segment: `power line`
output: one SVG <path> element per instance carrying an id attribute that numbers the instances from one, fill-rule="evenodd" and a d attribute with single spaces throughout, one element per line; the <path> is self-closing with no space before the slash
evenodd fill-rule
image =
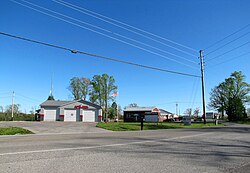
<path id="1" fill-rule="evenodd" d="M 161 39 L 183 47 L 190 50 L 197 52 L 198 50 L 192 48 L 188 46 L 186 46 L 182 44 L 178 43 L 174 41 L 163 37 L 152 33 L 139 28 L 135 27 L 124 22 L 122 22 L 118 20 L 114 19 L 110 17 L 108 17 L 99 13 L 92 11 L 82 7 L 77 6 L 71 3 L 63 1 L 64 0 L 58 0 L 61 2 L 72 6 L 86 11 L 88 12 L 96 15 L 110 20 L 126 26 L 142 32 L 150 35 Z"/>
<path id="2" fill-rule="evenodd" d="M 15 94 L 22 97 L 37 103 L 39 103 L 37 102 L 41 103 L 41 101 L 28 97 L 16 92 Z"/>
<path id="3" fill-rule="evenodd" d="M 225 44 L 214 50 L 209 52 L 203 56 L 206 56 L 220 49 L 233 42 L 249 34 L 250 32 L 248 32 L 244 34 L 229 42 Z"/>
<path id="4" fill-rule="evenodd" d="M 204 49 L 202 50 L 206 50 L 214 46 L 228 38 L 233 35 L 241 31 L 250 26 L 250 23 L 246 25 L 232 33 L 225 37 L 217 41 Z"/>
<path id="5" fill-rule="evenodd" d="M 133 44 L 119 39 L 108 35 L 100 32 L 83 26 L 67 20 L 61 18 L 48 13 L 42 11 L 29 6 L 25 5 L 14 0 L 9 0 L 15 3 L 25 7 L 41 13 L 57 19 L 65 22 L 79 27 L 90 31 L 101 35 L 112 39 L 123 43 L 137 48 L 147 52 L 163 58 L 166 59 L 168 59 L 175 62 L 186 66 L 194 69 L 198 69 L 177 60 L 171 58 L 155 52 L 144 48 Z"/>
<path id="6" fill-rule="evenodd" d="M 139 35 L 143 37 L 159 43 L 166 46 L 181 52 L 194 57 L 198 57 L 197 56 L 188 52 L 184 51 L 180 49 L 167 44 L 158 40 L 154 39 L 150 37 L 140 33 L 127 28 L 117 24 L 101 18 L 92 14 L 89 14 L 89 13 L 79 9 L 81 9 L 81 7 L 80 7 L 75 6 L 78 8 L 72 7 L 75 5 L 68 5 L 64 2 L 65 3 L 59 2 L 56 0 L 51 0 L 54 1 L 56 3 L 60 4 L 67 7 L 75 10 L 79 12 L 87 15 L 98 19 L 115 26 L 123 29 L 133 33 Z"/>
<path id="7" fill-rule="evenodd" d="M 224 53 L 214 57 L 207 60 L 205 61 L 207 62 L 220 57 L 235 50 L 240 48 L 250 43 L 250 41 L 247 42 L 243 44 L 228 51 Z"/>
<path id="8" fill-rule="evenodd" d="M 135 42 L 149 47 L 154 49 L 168 54 L 185 60 L 193 63 L 197 64 L 197 62 L 191 60 L 178 55 L 172 53 L 158 48 L 145 43 L 141 42 L 137 40 L 133 39 L 130 38 L 117 33 L 113 32 L 110 30 L 105 29 L 101 27 L 99 27 L 95 25 L 91 24 L 87 22 L 82 21 L 64 14 L 49 9 L 38 5 L 24 0 L 20 0 L 22 1 L 32 5 L 39 8 L 46 10 L 55 14 L 60 15 L 69 19 L 82 23 L 87 25 L 101 30 L 118 36 L 122 38 L 124 38 Z"/>
<path id="9" fill-rule="evenodd" d="M 239 58 L 248 54 L 250 54 L 250 52 L 246 52 L 248 53 L 244 53 L 240 55 L 229 59 L 220 63 L 218 63 L 214 65 L 213 66 L 213 67 L 216 66 L 226 63 L 235 59 Z"/>
<path id="10" fill-rule="evenodd" d="M 72 53 L 77 53 L 87 55 L 89 56 L 98 58 L 107 60 L 121 63 L 135 66 L 143 68 L 145 68 L 160 71 L 170 73 L 187 76 L 193 77 L 197 77 L 200 78 L 200 76 L 191 74 L 174 71 L 164 69 L 150 66 L 139 64 L 127 61 L 125 61 L 108 57 L 103 56 L 89 53 L 72 49 L 64 47 L 51 44 L 38 41 L 25 38 L 18 36 L 17 36 L 2 32 L 0 32 L 1 35 L 3 35 L 14 38 L 24 40 L 26 41 L 35 43 L 51 47 L 64 50 L 70 51 Z"/>

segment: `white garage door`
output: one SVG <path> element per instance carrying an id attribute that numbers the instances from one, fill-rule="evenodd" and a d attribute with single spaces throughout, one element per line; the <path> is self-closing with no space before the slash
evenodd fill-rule
<path id="1" fill-rule="evenodd" d="M 89 110 L 84 110 L 83 115 L 84 113 L 83 117 L 83 121 L 86 122 L 95 122 L 95 111 Z"/>
<path id="2" fill-rule="evenodd" d="M 76 121 L 76 110 L 64 110 L 64 121 Z"/>
<path id="3" fill-rule="evenodd" d="M 44 121 L 56 121 L 56 110 L 44 110 Z"/>

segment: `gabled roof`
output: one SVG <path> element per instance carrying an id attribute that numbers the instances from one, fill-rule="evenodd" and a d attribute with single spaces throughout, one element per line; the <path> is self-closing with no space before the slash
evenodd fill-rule
<path id="1" fill-rule="evenodd" d="M 39 105 L 42 106 L 51 106 L 54 107 L 52 106 L 56 107 L 61 106 L 68 103 L 73 102 L 71 101 L 61 101 L 51 100 L 47 100 L 41 104 Z"/>
<path id="2" fill-rule="evenodd" d="M 74 103 L 79 102 L 93 107 L 99 109 L 101 109 L 101 106 L 98 105 L 87 101 L 82 100 L 66 101 L 61 101 L 57 100 L 59 101 L 53 100 L 47 100 L 40 105 L 42 107 L 47 106 L 56 107 L 60 107 L 68 105 Z"/>
<path id="3" fill-rule="evenodd" d="M 163 109 L 159 109 L 161 114 L 174 114 Z"/>
<path id="4" fill-rule="evenodd" d="M 151 111 L 155 108 L 157 107 L 127 107 L 123 110 L 126 111 Z"/>

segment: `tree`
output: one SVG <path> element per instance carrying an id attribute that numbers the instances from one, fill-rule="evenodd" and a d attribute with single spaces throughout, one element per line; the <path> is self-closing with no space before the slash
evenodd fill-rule
<path id="1" fill-rule="evenodd" d="M 211 93 L 210 101 L 209 106 L 220 111 L 223 116 L 224 110 L 225 110 L 227 114 L 230 121 L 234 121 L 244 119 L 246 116 L 246 112 L 244 104 L 250 101 L 250 96 L 248 95 L 250 91 L 250 84 L 246 83 L 245 81 L 245 77 L 240 70 L 239 72 L 236 71 L 231 74 L 229 78 L 226 78 L 224 82 L 221 83 L 212 90 Z"/>
<path id="2" fill-rule="evenodd" d="M 194 116 L 197 117 L 199 116 L 200 110 L 199 108 L 196 108 L 193 113 Z"/>
<path id="3" fill-rule="evenodd" d="M 250 117 L 250 108 L 248 108 L 247 111 L 247 116 Z"/>
<path id="4" fill-rule="evenodd" d="M 115 84 L 115 80 L 113 76 L 109 76 L 108 74 L 103 74 L 101 75 L 95 75 L 92 80 L 91 82 L 92 86 L 92 90 L 90 96 L 90 101 L 91 101 L 100 105 L 101 106 L 102 106 L 105 116 L 106 119 L 109 111 L 108 110 L 108 108 L 109 102 L 114 100 L 114 98 L 112 95 L 112 94 L 116 89 L 117 91 L 117 87 Z"/>
<path id="5" fill-rule="evenodd" d="M 90 79 L 82 77 L 82 78 L 77 77 L 73 77 L 70 81 L 70 86 L 68 88 L 69 90 L 72 94 L 74 98 L 74 100 L 79 100 L 81 99 L 86 100 L 88 93 L 89 95 L 90 85 Z"/>
<path id="6" fill-rule="evenodd" d="M 112 119 L 117 116 L 117 105 L 114 101 L 109 109 L 109 118 Z"/>
<path id="7" fill-rule="evenodd" d="M 3 112 L 3 106 L 0 106 L 0 110 L 2 114 Z"/>
<path id="8" fill-rule="evenodd" d="M 20 113 L 20 104 L 14 104 L 14 108 L 13 113 L 16 114 Z M 5 112 L 8 113 L 12 113 L 12 105 L 8 105 L 7 107 L 6 105 Z"/>
<path id="9" fill-rule="evenodd" d="M 127 106 L 128 107 L 138 107 L 138 104 L 136 103 L 132 103 Z"/>
<path id="10" fill-rule="evenodd" d="M 183 113 L 187 116 L 191 116 L 192 114 L 192 108 L 187 108 L 185 112 Z"/>

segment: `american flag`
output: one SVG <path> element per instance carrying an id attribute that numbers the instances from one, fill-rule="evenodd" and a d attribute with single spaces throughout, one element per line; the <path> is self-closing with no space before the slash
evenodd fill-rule
<path id="1" fill-rule="evenodd" d="M 112 95 L 113 97 L 117 97 L 118 96 L 118 92 L 116 91 L 114 91 Z"/>

